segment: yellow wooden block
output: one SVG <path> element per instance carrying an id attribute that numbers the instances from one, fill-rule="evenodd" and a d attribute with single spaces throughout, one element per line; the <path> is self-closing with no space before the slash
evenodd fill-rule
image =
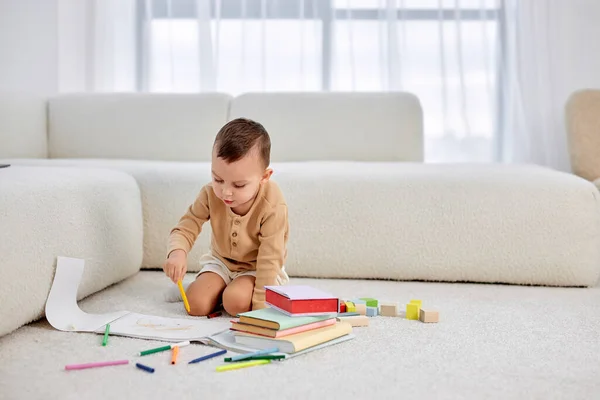
<path id="1" fill-rule="evenodd" d="M 419 318 L 419 313 L 420 307 L 418 304 L 410 303 L 406 305 L 406 318 L 409 320 L 418 320 Z"/>
<path id="2" fill-rule="evenodd" d="M 355 304 L 355 312 L 357 312 L 361 315 L 366 315 L 367 309 L 367 308 L 366 304 Z"/>
<path id="3" fill-rule="evenodd" d="M 420 308 L 422 305 L 422 300 L 415 299 L 411 299 L 410 302 L 412 304 L 417 304 Z"/>
<path id="4" fill-rule="evenodd" d="M 435 323 L 439 322 L 439 313 L 438 311 L 430 310 L 426 310 L 420 309 L 419 314 L 419 319 L 421 322 L 428 323 Z"/>
<path id="5" fill-rule="evenodd" d="M 346 312 L 356 312 L 356 307 L 354 303 L 348 301 L 347 303 L 346 301 Z"/>

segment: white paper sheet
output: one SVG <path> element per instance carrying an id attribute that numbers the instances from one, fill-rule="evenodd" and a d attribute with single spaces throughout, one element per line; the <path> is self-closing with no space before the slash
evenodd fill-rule
<path id="1" fill-rule="evenodd" d="M 167 318 L 122 311 L 103 314 L 91 314 L 83 312 L 77 304 L 76 296 L 84 268 L 84 260 L 64 257 L 58 257 L 56 272 L 51 290 L 46 305 L 46 318 L 54 328 L 64 331 L 70 331 L 104 333 L 106 323 L 111 323 L 110 334 L 139 338 L 178 342 L 188 340 L 209 343 L 209 336 L 227 330 L 230 326 L 230 322 L 225 318 L 204 319 Z"/>
<path id="2" fill-rule="evenodd" d="M 111 323 L 110 330 L 110 335 L 118 335 L 146 339 L 151 339 L 181 342 L 186 340 L 203 342 L 210 336 L 218 332 L 229 330 L 231 323 L 227 320 L 222 318 L 208 319 L 199 319 L 171 318 L 154 316 L 135 313 L 130 313 L 122 317 Z M 104 327 L 102 327 L 95 332 L 100 333 L 104 333 Z"/>
<path id="3" fill-rule="evenodd" d="M 59 330 L 66 331 L 81 331 L 92 332 L 121 317 L 129 313 L 128 311 L 122 311 L 103 314 L 91 314 L 83 312 L 77 304 L 77 293 L 83 272 L 84 268 L 84 260 L 65 257 L 58 257 L 57 262 L 57 267 L 53 283 L 45 307 L 46 318 L 53 327 Z"/>

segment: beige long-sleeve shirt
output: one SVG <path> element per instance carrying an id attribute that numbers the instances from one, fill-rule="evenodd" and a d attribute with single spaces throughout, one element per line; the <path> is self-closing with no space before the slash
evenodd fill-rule
<path id="1" fill-rule="evenodd" d="M 178 248 L 189 254 L 205 222 L 210 221 L 212 230 L 211 245 L 212 255 L 218 258 L 232 271 L 241 271 L 256 270 L 256 277 L 252 303 L 254 309 L 265 308 L 265 285 L 275 285 L 278 274 L 285 262 L 287 255 L 287 244 L 289 228 L 287 206 L 283 195 L 277 184 L 270 180 L 262 185 L 248 213 L 243 216 L 237 215 L 216 196 L 210 183 L 205 185 L 194 202 L 170 233 L 167 255 Z"/>

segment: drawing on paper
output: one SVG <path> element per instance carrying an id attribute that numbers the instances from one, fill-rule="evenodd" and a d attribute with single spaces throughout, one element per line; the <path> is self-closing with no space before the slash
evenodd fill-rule
<path id="1" fill-rule="evenodd" d="M 194 328 L 194 325 L 190 325 L 177 323 L 164 323 L 156 322 L 149 318 L 141 318 L 136 321 L 136 326 L 139 327 L 149 328 L 158 331 L 186 331 Z"/>

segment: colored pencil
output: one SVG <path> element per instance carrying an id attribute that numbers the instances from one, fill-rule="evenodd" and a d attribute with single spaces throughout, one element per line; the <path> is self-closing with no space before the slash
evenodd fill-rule
<path id="1" fill-rule="evenodd" d="M 223 314 L 219 311 L 217 311 L 208 315 L 207 316 L 208 319 L 214 318 L 222 315 Z"/>
<path id="2" fill-rule="evenodd" d="M 190 313 L 190 308 L 188 300 L 184 289 L 181 281 L 180 279 L 177 283 L 183 300 L 185 308 L 188 313 Z"/>
<path id="3" fill-rule="evenodd" d="M 140 356 L 144 356 L 160 352 L 164 351 L 171 350 L 172 347 L 169 345 L 165 346 L 163 346 L 156 348 L 143 351 L 139 353 Z"/>
<path id="4" fill-rule="evenodd" d="M 176 364 L 178 355 L 179 353 L 179 348 L 178 346 L 174 346 L 172 350 L 172 356 L 171 363 L 172 365 Z"/>
<path id="5" fill-rule="evenodd" d="M 108 342 L 108 338 L 110 329 L 110 324 L 106 324 L 105 332 L 104 335 L 102 343 L 102 346 L 106 346 Z"/>
<path id="6" fill-rule="evenodd" d="M 127 364 L 130 362 L 127 360 L 117 360 L 117 361 L 95 362 L 91 363 L 66 365 L 64 370 L 77 370 L 90 368 L 110 366 L 121 365 Z"/>
<path id="7" fill-rule="evenodd" d="M 281 360 L 286 358 L 286 356 L 284 355 L 264 355 L 260 356 L 253 356 L 245 359 L 249 361 L 254 360 Z M 224 358 L 224 362 L 234 362 L 231 357 L 226 357 L 228 358 Z"/>
<path id="8" fill-rule="evenodd" d="M 269 360 L 256 360 L 252 361 L 249 361 L 229 364 L 220 366 L 216 368 L 216 372 L 221 372 L 238 369 L 249 367 L 271 363 L 271 361 Z"/>
<path id="9" fill-rule="evenodd" d="M 200 357 L 190 361 L 188 364 L 196 363 L 213 358 L 224 354 L 227 353 L 227 350 L 222 350 L 211 354 Z"/>
<path id="10" fill-rule="evenodd" d="M 156 348 L 143 351 L 139 353 L 139 356 L 143 356 L 152 354 L 164 351 L 170 350 L 175 346 L 179 347 L 183 347 L 189 345 L 190 343 L 189 341 L 186 341 L 178 343 L 164 346 L 163 346 Z"/>
<path id="11" fill-rule="evenodd" d="M 148 372 L 150 373 L 154 373 L 155 371 L 155 369 L 151 367 L 138 363 L 136 363 L 136 367 L 143 370 Z"/>
<path id="12" fill-rule="evenodd" d="M 237 361 L 246 360 L 252 357 L 274 353 L 279 351 L 279 349 L 277 348 L 272 348 L 268 349 L 262 350 L 256 352 L 239 355 L 238 355 L 231 357 L 231 361 Z"/>

